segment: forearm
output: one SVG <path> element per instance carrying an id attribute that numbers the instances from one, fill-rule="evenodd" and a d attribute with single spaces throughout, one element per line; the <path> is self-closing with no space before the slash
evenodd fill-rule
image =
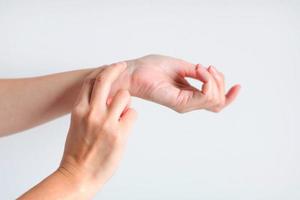
<path id="1" fill-rule="evenodd" d="M 20 200 L 34 199 L 38 200 L 39 199 L 56 199 L 73 200 L 78 199 L 82 200 L 91 199 L 94 193 L 86 184 L 82 184 L 79 179 L 74 179 L 74 177 L 70 177 L 63 172 L 59 170 L 57 170 L 37 185 L 18 198 Z"/>
<path id="2" fill-rule="evenodd" d="M 83 80 L 93 69 L 84 69 L 86 70 L 81 70 L 59 73 L 40 77 L 17 79 L 4 79 L 0 80 L 0 122 L 0 136 L 2 136 L 18 132 L 23 130 L 28 129 L 45 122 L 61 116 L 69 112 L 71 109 L 80 89 L 81 84 Z"/>

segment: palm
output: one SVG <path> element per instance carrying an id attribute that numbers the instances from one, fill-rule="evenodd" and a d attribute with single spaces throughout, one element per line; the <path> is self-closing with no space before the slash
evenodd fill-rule
<path id="1" fill-rule="evenodd" d="M 134 68 L 132 75 L 133 95 L 156 102 L 169 107 L 176 110 L 177 107 L 181 106 L 187 102 L 194 92 L 200 92 L 189 84 L 180 73 L 180 66 L 182 69 L 182 65 L 192 65 L 181 60 L 169 57 L 157 55 L 151 55 L 143 57 L 132 63 Z"/>

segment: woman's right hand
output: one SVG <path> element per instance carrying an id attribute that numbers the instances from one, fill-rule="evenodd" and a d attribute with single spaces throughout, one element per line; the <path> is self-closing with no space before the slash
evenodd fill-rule
<path id="1" fill-rule="evenodd" d="M 126 68 L 126 62 L 121 62 L 102 68 L 100 68 L 89 75 L 84 82 L 76 104 L 72 112 L 71 119 L 71 123 L 65 146 L 64 155 L 59 168 L 57 171 L 65 176 L 72 181 L 80 184 L 80 189 L 85 193 L 89 193 L 91 198 L 99 189 L 113 174 L 119 162 L 130 130 L 136 117 L 136 111 L 128 107 L 130 99 L 130 93 L 126 90 L 119 90 L 111 100 L 108 99 L 112 84 L 117 80 L 120 75 Z"/>

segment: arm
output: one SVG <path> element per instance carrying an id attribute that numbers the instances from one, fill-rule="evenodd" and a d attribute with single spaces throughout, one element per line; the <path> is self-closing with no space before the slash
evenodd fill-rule
<path id="1" fill-rule="evenodd" d="M 142 64 L 135 61 L 128 61 L 121 64 L 117 64 L 112 68 L 108 67 L 103 69 L 103 72 L 95 78 L 95 74 L 102 69 L 95 70 L 91 73 L 84 82 L 77 102 L 72 113 L 71 123 L 65 147 L 64 155 L 59 168 L 51 175 L 43 181 L 23 195 L 20 199 L 39 199 L 46 196 L 49 199 L 90 199 L 101 188 L 114 172 L 119 161 L 125 144 L 128 132 L 136 115 L 135 111 L 127 107 L 129 96 L 128 92 L 117 92 L 111 100 L 109 100 L 115 85 L 118 89 L 121 83 L 124 87 L 130 88 L 130 92 L 136 96 L 157 102 L 180 112 L 185 112 L 197 109 L 205 109 L 217 112 L 233 101 L 237 94 L 239 87 L 238 85 L 231 88 L 227 94 L 225 94 L 224 76 L 213 67 L 204 68 L 203 66 L 189 64 L 182 61 L 171 58 L 162 58 L 164 62 L 155 62 L 158 57 L 152 57 L 149 61 Z M 186 76 L 196 78 L 204 83 L 201 90 L 191 86 L 183 80 Z M 128 78 L 122 78 L 124 73 L 130 75 L 130 83 L 119 80 L 128 80 Z M 174 65 L 171 71 L 167 69 L 170 64 L 165 62 L 173 62 Z M 155 69 L 151 68 L 151 64 L 159 67 Z M 140 60 L 148 59 L 147 57 Z M 126 64 L 129 66 L 125 69 Z"/>
<path id="2" fill-rule="evenodd" d="M 75 199 L 91 199 L 91 195 L 88 188 L 85 188 L 85 186 L 80 178 L 70 177 L 65 174 L 62 169 L 58 168 L 60 169 L 57 170 L 53 173 L 20 197 L 18 199 L 22 200 L 43 199 L 64 199 L 68 200 Z"/>
<path id="3" fill-rule="evenodd" d="M 119 90 L 108 105 L 107 102 L 112 83 L 120 76 L 121 72 L 125 70 L 126 64 L 124 62 L 115 64 L 99 73 L 99 69 L 88 76 L 83 85 L 77 101 L 71 115 L 71 123 L 65 146 L 64 154 L 59 168 L 52 174 L 19 198 L 20 200 L 35 199 L 64 199 L 68 200 L 75 199 L 91 199 L 100 188 L 105 184 L 115 171 L 121 158 L 126 141 L 130 130 L 136 117 L 136 112 L 132 109 L 128 107 L 130 99 L 129 91 L 123 90 Z M 97 75 L 96 81 L 90 81 L 95 74 Z"/>
<path id="4" fill-rule="evenodd" d="M 168 107 L 180 113 L 188 112 L 194 110 L 205 109 L 214 112 L 218 112 L 231 103 L 236 97 L 240 89 L 240 85 L 234 85 L 226 94 L 224 75 L 211 66 L 207 68 L 199 64 L 194 64 L 178 59 L 166 56 L 156 55 L 150 55 L 140 58 L 126 61 L 128 67 L 120 76 L 120 78 L 113 84 L 110 96 L 112 96 L 120 89 L 128 89 L 131 95 L 155 102 Z M 6 135 L 27 129 L 68 113 L 71 109 L 80 87 L 85 76 L 95 70 L 93 69 L 89 69 L 60 73 L 36 78 L 0 80 L 0 120 L 5 123 L 0 123 L 0 136 Z M 186 81 L 186 77 L 195 78 L 203 83 L 201 90 L 192 86 Z"/>
<path id="5" fill-rule="evenodd" d="M 30 128 L 68 113 L 71 109 L 80 88 L 82 81 L 93 69 L 73 71 L 38 77 L 33 78 L 13 79 L 4 79 L 0 80 L 0 121 L 6 123 L 0 123 L 0 137 Z"/>

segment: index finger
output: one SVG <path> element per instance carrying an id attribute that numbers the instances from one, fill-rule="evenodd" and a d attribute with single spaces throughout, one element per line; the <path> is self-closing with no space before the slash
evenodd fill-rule
<path id="1" fill-rule="evenodd" d="M 127 67 L 126 62 L 120 62 L 108 66 L 96 77 L 94 85 L 91 96 L 90 103 L 92 106 L 96 107 L 97 110 L 101 109 L 101 107 L 106 107 L 107 98 L 108 98 L 111 88 L 111 86 L 113 83 Z"/>
<path id="2" fill-rule="evenodd" d="M 93 85 L 93 81 L 94 77 L 96 77 L 103 69 L 103 67 L 99 67 L 87 75 L 87 76 L 83 81 L 82 86 L 77 98 L 75 105 L 88 105 L 90 100 L 90 96 L 92 91 Z"/>

